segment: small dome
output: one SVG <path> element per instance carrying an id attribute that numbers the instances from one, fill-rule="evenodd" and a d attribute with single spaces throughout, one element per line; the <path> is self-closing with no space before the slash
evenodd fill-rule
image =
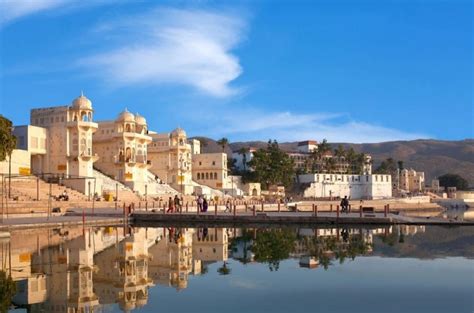
<path id="1" fill-rule="evenodd" d="M 81 95 L 75 99 L 74 99 L 72 103 L 72 107 L 75 109 L 81 109 L 92 110 L 92 104 L 90 100 L 86 97 L 84 96 L 82 92 L 81 91 Z"/>
<path id="2" fill-rule="evenodd" d="M 179 127 L 177 128 L 171 132 L 171 137 L 186 137 L 186 132 L 181 128 Z"/>
<path id="3" fill-rule="evenodd" d="M 116 121 L 121 122 L 135 122 L 135 116 L 131 113 L 125 108 L 125 110 L 119 114 L 119 115 L 116 120 Z"/>
<path id="4" fill-rule="evenodd" d="M 136 115 L 135 113 L 135 120 L 136 124 L 141 125 L 147 125 L 146 119 L 142 116 L 137 113 Z"/>

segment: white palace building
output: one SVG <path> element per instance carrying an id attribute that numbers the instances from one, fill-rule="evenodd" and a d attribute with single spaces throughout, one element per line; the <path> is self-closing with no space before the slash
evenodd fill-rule
<path id="1" fill-rule="evenodd" d="M 91 101 L 82 94 L 69 105 L 31 109 L 30 125 L 15 126 L 13 132 L 17 139 L 17 148 L 13 151 L 11 160 L 12 174 L 28 175 L 33 174 L 37 175 L 46 174 L 62 177 L 64 185 L 88 195 L 95 193 L 99 194 L 115 189 L 117 184 L 130 189 L 141 195 L 153 195 L 177 193 L 190 194 L 205 194 L 211 196 L 222 196 L 226 194 L 243 194 L 242 186 L 235 185 L 227 170 L 227 155 L 223 153 L 201 153 L 199 140 L 188 140 L 185 131 L 179 127 L 170 133 L 159 134 L 148 129 L 147 121 L 143 116 L 124 110 L 115 119 L 95 122 L 93 118 L 94 110 Z M 5 162 L 1 162 L 0 171 L 5 172 Z M 94 188 L 90 189 L 93 181 Z"/>

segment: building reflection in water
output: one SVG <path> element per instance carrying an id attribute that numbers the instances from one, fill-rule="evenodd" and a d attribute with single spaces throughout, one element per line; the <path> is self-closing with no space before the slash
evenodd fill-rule
<path id="1" fill-rule="evenodd" d="M 201 275 L 206 273 L 209 265 L 215 262 L 223 262 L 224 269 L 229 256 L 243 263 L 258 261 L 253 249 L 259 239 L 258 233 L 266 230 L 251 230 L 216 228 L 138 228 L 107 227 L 85 229 L 79 228 L 32 230 L 12 233 L 10 241 L 0 242 L 0 270 L 10 273 L 17 286 L 17 292 L 12 302 L 17 306 L 26 308 L 30 312 L 86 312 L 101 311 L 104 306 L 118 305 L 121 310 L 128 311 L 145 306 L 148 301 L 148 291 L 151 286 L 157 285 L 172 287 L 179 291 L 188 287 L 189 275 Z M 335 259 L 339 259 L 346 254 L 351 257 L 356 250 L 356 255 L 372 253 L 373 235 L 385 235 L 395 233 L 401 235 L 412 235 L 425 231 L 424 227 L 408 226 L 366 229 L 353 228 L 311 229 L 290 230 L 294 236 L 294 245 L 287 257 L 299 259 L 300 267 L 315 268 L 322 262 L 326 265 Z M 361 242 L 366 249 L 354 250 L 354 243 L 360 247 Z M 36 240 L 24 240 L 25 236 Z"/>

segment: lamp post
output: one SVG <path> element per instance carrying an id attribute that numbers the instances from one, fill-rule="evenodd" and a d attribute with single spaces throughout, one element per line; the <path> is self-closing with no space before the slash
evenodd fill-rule
<path id="1" fill-rule="evenodd" d="M 8 191 L 8 197 L 10 200 L 11 196 L 11 163 L 12 151 L 10 151 L 9 156 L 9 174 Z"/>
<path id="2" fill-rule="evenodd" d="M 9 178 L 8 193 L 8 197 L 10 200 L 11 196 L 11 165 L 12 151 L 14 150 L 10 150 L 9 155 Z M 14 128 L 12 125 L 10 128 L 10 134 L 12 134 L 14 130 Z"/>
<path id="3" fill-rule="evenodd" d="M 184 161 L 181 155 L 179 161 L 179 166 L 180 172 L 179 179 L 181 186 L 181 193 L 183 196 L 183 182 L 184 178 L 183 173 L 183 161 Z"/>

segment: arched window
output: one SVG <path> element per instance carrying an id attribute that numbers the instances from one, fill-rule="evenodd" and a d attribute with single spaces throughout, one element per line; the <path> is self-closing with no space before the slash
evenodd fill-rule
<path id="1" fill-rule="evenodd" d="M 200 175 L 201 177 L 200 173 L 197 173 L 197 179 L 200 180 Z"/>
<path id="2" fill-rule="evenodd" d="M 215 171 L 214 176 L 214 180 L 217 180 L 217 173 Z"/>
<path id="3" fill-rule="evenodd" d="M 77 121 L 77 117 L 75 113 L 73 116 L 73 121 Z"/>
<path id="4" fill-rule="evenodd" d="M 125 129 L 126 132 L 130 132 L 131 131 L 131 127 L 130 124 L 126 124 Z"/>
<path id="5" fill-rule="evenodd" d="M 131 151 L 130 147 L 127 147 L 125 151 L 125 161 L 128 162 L 131 160 Z"/>
<path id="6" fill-rule="evenodd" d="M 205 175 L 206 179 L 209 179 L 209 173 L 206 172 Z"/>

